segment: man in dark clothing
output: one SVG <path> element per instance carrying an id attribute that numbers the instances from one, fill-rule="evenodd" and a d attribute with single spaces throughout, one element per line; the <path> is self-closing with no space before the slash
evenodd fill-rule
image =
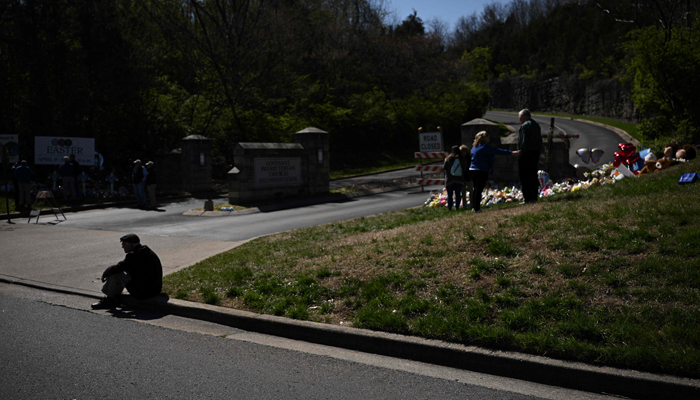
<path id="1" fill-rule="evenodd" d="M 13 177 L 16 179 L 17 185 L 14 190 L 19 193 L 19 201 L 15 203 L 17 211 L 21 207 L 25 208 L 30 207 L 31 203 L 30 195 L 31 183 L 31 178 L 34 173 L 28 166 L 26 160 L 22 160 L 20 165 L 13 169 Z"/>
<path id="2" fill-rule="evenodd" d="M 75 199 L 76 195 L 75 186 L 75 169 L 73 165 L 69 161 L 69 157 L 64 155 L 63 159 L 64 163 L 59 167 L 59 171 L 61 175 L 62 179 L 64 198 L 65 200 L 69 199 Z"/>
<path id="3" fill-rule="evenodd" d="M 131 295 L 140 300 L 159 295 L 162 288 L 162 265 L 157 255 L 148 247 L 140 244 L 140 240 L 136 234 L 128 234 L 120 238 L 126 256 L 124 260 L 106 269 L 103 273 L 101 279 L 105 283 L 102 291 L 107 297 L 96 303 L 92 304 L 92 309 L 110 309 L 119 306 L 119 296 L 125 287 Z"/>
<path id="4" fill-rule="evenodd" d="M 538 201 L 539 183 L 537 172 L 540 154 L 540 149 L 542 145 L 541 128 L 531 117 L 531 113 L 528 109 L 524 109 L 519 112 L 519 119 L 522 125 L 519 129 L 518 144 L 518 149 L 520 153 L 518 160 L 519 177 L 521 182 L 523 195 L 525 204 L 534 203 Z"/>
<path id="5" fill-rule="evenodd" d="M 155 210 L 157 209 L 157 205 L 155 193 L 157 182 L 157 173 L 153 161 L 148 161 L 146 164 L 147 174 L 145 182 L 148 193 L 149 199 L 149 205 L 148 209 Z"/>
<path id="6" fill-rule="evenodd" d="M 74 189 L 77 196 L 80 196 L 79 183 L 79 179 L 78 179 L 81 173 L 81 170 L 80 165 L 76 158 L 74 154 L 69 155 L 69 162 L 73 165 L 74 169 Z"/>
<path id="7" fill-rule="evenodd" d="M 134 169 L 132 175 L 132 180 L 134 188 L 134 192 L 139 208 L 146 209 L 147 203 L 145 192 L 145 182 L 147 177 L 147 173 L 146 169 L 142 165 L 141 160 L 134 160 Z"/>

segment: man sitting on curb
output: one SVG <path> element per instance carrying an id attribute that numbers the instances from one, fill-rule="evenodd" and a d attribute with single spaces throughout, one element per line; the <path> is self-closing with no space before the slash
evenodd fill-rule
<path id="1" fill-rule="evenodd" d="M 126 254 L 125 260 L 107 268 L 103 273 L 101 279 L 104 283 L 102 291 L 107 297 L 96 303 L 92 304 L 92 309 L 110 309 L 119 306 L 119 297 L 125 287 L 131 295 L 140 300 L 146 299 L 160 294 L 162 287 L 162 265 L 157 255 L 148 247 L 140 244 L 140 238 L 134 234 L 127 234 L 119 239 Z"/>

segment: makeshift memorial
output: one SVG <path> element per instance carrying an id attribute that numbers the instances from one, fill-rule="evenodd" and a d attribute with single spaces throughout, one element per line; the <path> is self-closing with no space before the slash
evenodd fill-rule
<path id="1" fill-rule="evenodd" d="M 644 166 L 643 158 L 641 158 L 639 153 L 636 151 L 636 147 L 631 143 L 619 143 L 618 147 L 620 151 L 614 153 L 615 159 L 614 157 L 613 165 L 616 169 L 621 165 L 629 166 L 631 171 L 641 170 Z"/>

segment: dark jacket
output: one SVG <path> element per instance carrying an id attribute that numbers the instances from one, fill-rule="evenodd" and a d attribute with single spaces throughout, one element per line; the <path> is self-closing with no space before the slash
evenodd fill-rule
<path id="1" fill-rule="evenodd" d="M 533 119 L 529 119 L 523 123 L 519 129 L 518 144 L 518 150 L 527 151 L 540 151 L 542 145 L 541 128 Z"/>
<path id="2" fill-rule="evenodd" d="M 74 177 L 75 175 L 75 169 L 73 165 L 68 162 L 66 162 L 59 167 L 59 171 L 62 177 L 66 178 L 67 177 Z"/>
<path id="3" fill-rule="evenodd" d="M 465 164 L 463 157 L 457 157 L 451 158 L 449 157 L 444 160 L 443 168 L 445 172 L 445 186 L 449 186 L 455 184 L 464 185 L 465 175 L 468 174 L 468 164 Z M 462 170 L 462 176 L 454 176 L 451 174 L 451 170 L 454 164 L 458 159 Z"/>
<path id="4" fill-rule="evenodd" d="M 148 173 L 146 177 L 146 181 L 145 181 L 147 186 L 157 184 L 157 174 L 154 166 L 150 169 L 146 169 Z"/>
<path id="5" fill-rule="evenodd" d="M 146 169 L 142 166 L 135 169 L 132 174 L 132 181 L 134 184 L 138 184 L 145 181 Z"/>
<path id="6" fill-rule="evenodd" d="M 114 265 L 107 268 L 103 274 L 104 277 L 125 272 L 131 276 L 131 280 L 125 285 L 130 294 L 140 300 L 145 299 L 160 294 L 162 287 L 162 265 L 157 255 L 149 247 L 138 244 L 131 252 L 127 253 L 125 259 Z"/>
<path id="7" fill-rule="evenodd" d="M 31 177 L 34 173 L 27 165 L 21 165 L 13 169 L 13 176 L 17 179 L 18 183 L 26 184 L 31 182 Z"/>

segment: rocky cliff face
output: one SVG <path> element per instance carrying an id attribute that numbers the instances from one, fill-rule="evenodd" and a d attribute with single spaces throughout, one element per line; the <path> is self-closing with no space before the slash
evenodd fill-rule
<path id="1" fill-rule="evenodd" d="M 583 81 L 571 76 L 564 76 L 541 81 L 535 81 L 525 78 L 508 78 L 496 79 L 489 82 L 491 93 L 491 100 L 490 109 L 500 109 L 517 110 L 527 108 L 534 112 L 553 112 L 578 115 L 605 117 L 635 123 L 639 122 L 639 111 L 632 102 L 630 89 L 616 78 L 597 81 Z"/>

